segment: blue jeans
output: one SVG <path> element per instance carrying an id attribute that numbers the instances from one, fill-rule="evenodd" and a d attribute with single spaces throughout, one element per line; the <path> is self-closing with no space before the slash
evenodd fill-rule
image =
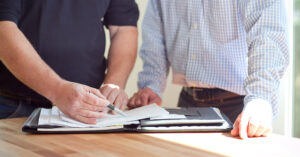
<path id="1" fill-rule="evenodd" d="M 21 117 L 26 117 L 30 115 L 35 108 L 35 107 L 31 105 L 31 103 L 27 101 L 28 102 L 21 100 L 11 99 L 6 97 L 0 96 L 0 119 L 12 118 Z"/>

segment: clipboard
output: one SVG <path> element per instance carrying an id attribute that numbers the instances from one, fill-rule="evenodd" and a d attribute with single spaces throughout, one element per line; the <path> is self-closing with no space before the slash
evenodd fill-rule
<path id="1" fill-rule="evenodd" d="M 38 124 L 41 108 L 36 108 L 24 123 L 21 131 L 34 134 L 61 134 L 84 133 L 110 133 L 133 132 L 140 133 L 147 132 L 160 133 L 167 132 L 171 133 L 180 132 L 226 132 L 232 130 L 232 123 L 225 114 L 221 112 L 218 108 L 208 107 L 193 107 L 190 108 L 165 109 L 172 114 L 182 115 L 186 118 L 170 119 L 159 118 L 157 119 L 141 119 L 138 124 L 122 125 L 117 125 L 105 127 L 81 128 L 76 128 L 66 127 L 51 125 L 40 125 Z"/>
<path id="2" fill-rule="evenodd" d="M 145 119 L 140 121 L 139 129 L 145 132 L 224 132 L 232 130 L 232 123 L 227 116 L 223 113 L 217 108 L 211 107 L 188 107 L 190 108 L 167 109 L 171 114 L 178 114 L 183 115 L 187 118 L 177 119 Z"/>

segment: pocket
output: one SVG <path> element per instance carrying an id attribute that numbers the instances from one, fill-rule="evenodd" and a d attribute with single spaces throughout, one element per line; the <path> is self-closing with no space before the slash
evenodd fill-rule
<path id="1" fill-rule="evenodd" d="M 214 40 L 221 43 L 225 43 L 229 42 L 238 38 L 238 28 L 237 1 L 235 0 L 204 0 L 203 4 L 204 8 L 204 15 L 208 23 L 209 28 L 209 32 L 213 40 Z"/>

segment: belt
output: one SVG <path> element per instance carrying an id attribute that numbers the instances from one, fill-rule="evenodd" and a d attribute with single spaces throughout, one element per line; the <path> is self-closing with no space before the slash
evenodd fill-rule
<path id="1" fill-rule="evenodd" d="M 194 99 L 201 102 L 218 100 L 225 101 L 228 99 L 237 97 L 238 96 L 242 96 L 222 89 L 216 88 L 207 88 L 189 87 L 183 87 L 183 91 L 190 95 L 191 97 L 192 95 Z"/>

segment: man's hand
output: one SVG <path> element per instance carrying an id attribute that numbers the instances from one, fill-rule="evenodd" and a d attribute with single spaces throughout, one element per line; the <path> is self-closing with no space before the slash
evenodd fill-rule
<path id="1" fill-rule="evenodd" d="M 128 101 L 128 97 L 124 90 L 119 87 L 119 86 L 112 84 L 104 84 L 100 89 L 101 92 L 111 104 L 114 104 L 114 106 L 122 110 L 124 110 L 127 106 Z"/>
<path id="2" fill-rule="evenodd" d="M 246 139 L 249 137 L 257 137 L 266 136 L 272 132 L 272 109 L 269 103 L 261 99 L 250 101 L 243 111 L 237 118 L 234 124 L 234 127 L 231 133 L 234 136 L 240 136 L 241 139 Z"/>
<path id="3" fill-rule="evenodd" d="M 51 101 L 55 104 L 56 104 L 59 109 L 64 113 L 70 117 L 79 121 L 90 124 L 95 124 L 97 118 L 101 118 L 105 117 L 109 109 L 106 107 L 109 103 L 105 98 L 100 92 L 99 90 L 85 85 L 69 82 L 65 81 L 63 84 L 58 86 L 55 95 L 54 100 Z"/>
<path id="4" fill-rule="evenodd" d="M 134 108 L 147 105 L 150 104 L 155 103 L 159 105 L 161 105 L 162 101 L 160 97 L 149 88 L 143 88 L 145 89 L 141 89 L 130 98 L 129 102 L 128 107 L 133 108 Z"/>

